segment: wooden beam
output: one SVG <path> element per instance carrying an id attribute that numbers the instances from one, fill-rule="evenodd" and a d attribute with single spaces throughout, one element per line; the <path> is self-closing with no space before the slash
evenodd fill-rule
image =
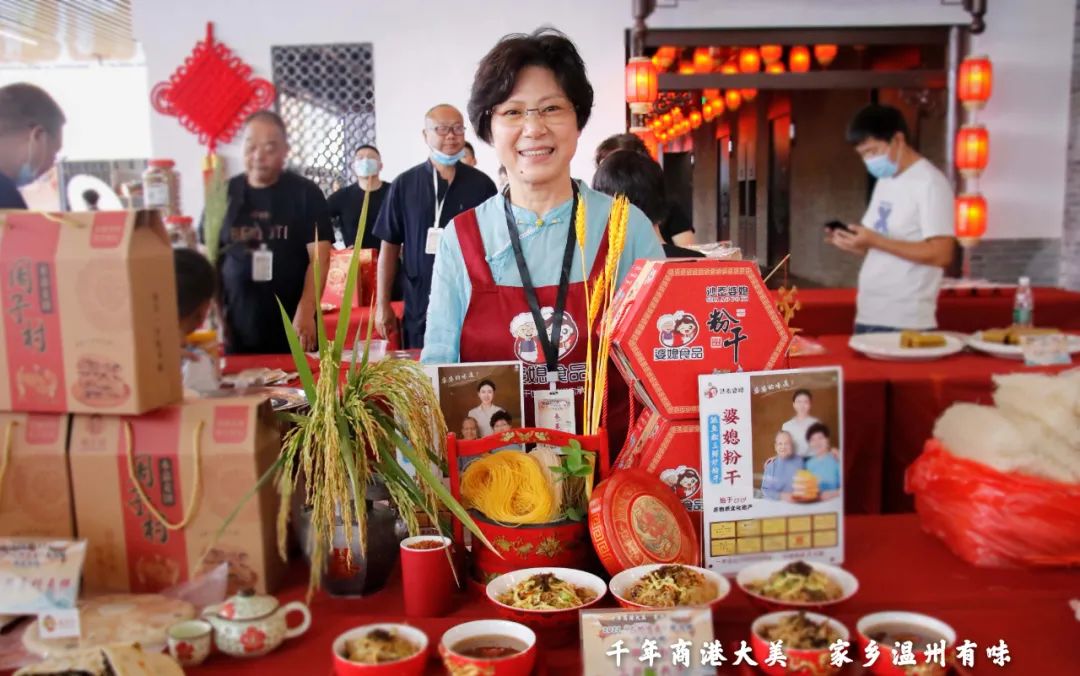
<path id="1" fill-rule="evenodd" d="M 719 73 L 684 75 L 676 73 L 660 73 L 658 80 L 660 91 L 683 91 L 709 88 L 730 89 L 748 88 L 793 90 L 903 88 L 922 89 L 944 89 L 948 83 L 946 70 L 921 70 L 899 71 L 837 70 L 833 71 L 815 71 L 804 73 L 793 73 L 769 74 L 765 73 L 728 75 Z"/>
<path id="2" fill-rule="evenodd" d="M 947 45 L 950 24 L 934 26 L 888 27 L 802 28 L 693 29 L 649 29 L 645 38 L 645 47 L 657 47 L 665 45 L 680 47 L 703 46 L 757 46 L 763 44 L 796 45 L 824 44 L 853 45 Z"/>

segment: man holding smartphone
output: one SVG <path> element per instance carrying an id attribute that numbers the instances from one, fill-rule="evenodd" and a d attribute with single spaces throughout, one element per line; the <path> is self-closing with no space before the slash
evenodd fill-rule
<path id="1" fill-rule="evenodd" d="M 925 330 L 936 328 L 936 303 L 944 269 L 951 263 L 955 245 L 953 224 L 954 194 L 948 178 L 908 143 L 909 131 L 901 112 L 895 107 L 871 104 L 856 113 L 847 130 L 847 139 L 866 164 L 867 170 L 877 181 L 861 224 L 850 224 L 845 227 L 826 226 L 826 241 L 843 250 L 864 257 L 859 276 L 855 333 L 895 331 L 904 329 Z"/>

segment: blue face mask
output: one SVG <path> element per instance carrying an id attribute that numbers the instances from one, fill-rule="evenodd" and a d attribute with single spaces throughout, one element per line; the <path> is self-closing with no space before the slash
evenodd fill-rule
<path id="1" fill-rule="evenodd" d="M 17 188 L 18 187 L 24 187 L 34 182 L 37 177 L 36 173 L 31 167 L 30 162 L 25 162 L 20 167 L 13 180 Z"/>
<path id="2" fill-rule="evenodd" d="M 888 153 L 885 153 L 864 159 L 865 164 L 868 172 L 877 179 L 890 178 L 895 176 L 898 171 L 898 164 L 890 159 Z"/>
<path id="3" fill-rule="evenodd" d="M 358 177 L 368 177 L 376 175 L 378 172 L 378 160 L 371 158 L 360 158 L 355 161 L 353 167 L 355 172 Z"/>
<path id="4" fill-rule="evenodd" d="M 435 149 L 431 149 L 431 158 L 437 163 L 444 166 L 451 166 L 457 164 L 463 157 L 465 153 L 465 149 L 463 148 L 453 155 L 449 155 Z"/>

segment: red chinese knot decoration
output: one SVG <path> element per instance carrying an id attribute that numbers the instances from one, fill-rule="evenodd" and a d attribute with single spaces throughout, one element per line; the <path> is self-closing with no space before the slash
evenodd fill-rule
<path id="1" fill-rule="evenodd" d="M 197 43 L 193 51 L 165 82 L 157 83 L 151 94 L 152 105 L 160 113 L 177 117 L 181 125 L 199 137 L 199 141 L 213 153 L 218 143 L 226 143 L 231 140 L 248 114 L 266 107 L 273 101 L 275 94 L 274 86 L 265 79 L 252 77 L 252 69 L 223 44 L 214 40 L 212 24 L 208 22 L 205 40 Z"/>

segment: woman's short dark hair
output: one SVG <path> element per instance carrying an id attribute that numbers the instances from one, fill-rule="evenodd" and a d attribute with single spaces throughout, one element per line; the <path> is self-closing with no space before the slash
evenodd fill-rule
<path id="1" fill-rule="evenodd" d="M 632 133 L 621 133 L 610 136 L 600 143 L 597 147 L 595 155 L 595 164 L 598 168 L 608 156 L 618 151 L 633 151 L 648 156 L 649 154 L 647 147 L 640 137 Z"/>
<path id="2" fill-rule="evenodd" d="M 808 399 L 813 400 L 812 393 L 807 389 L 801 388 L 794 391 L 792 398 L 792 402 L 795 402 L 799 396 L 805 395 Z"/>
<path id="3" fill-rule="evenodd" d="M 599 166 L 593 178 L 592 185 L 593 189 L 613 196 L 617 194 L 625 195 L 627 199 L 647 216 L 651 223 L 659 224 L 667 217 L 668 206 L 662 169 L 652 158 L 645 154 L 630 150 L 617 150 L 609 155 Z"/>
<path id="4" fill-rule="evenodd" d="M 826 438 L 831 440 L 831 434 L 828 426 L 820 422 L 812 424 L 807 430 L 806 439 L 808 441 L 816 434 L 823 434 Z"/>
<path id="5" fill-rule="evenodd" d="M 489 379 L 483 379 L 478 383 L 477 388 L 477 393 L 485 386 L 489 386 L 493 391 L 497 390 L 495 383 Z"/>
<path id="6" fill-rule="evenodd" d="M 513 423 L 511 414 L 502 409 L 493 413 L 489 422 L 490 426 L 494 427 L 497 422 L 501 420 L 512 426 Z"/>
<path id="7" fill-rule="evenodd" d="M 847 142 L 854 146 L 858 145 L 869 139 L 874 139 L 886 142 L 890 142 L 898 132 L 902 133 L 906 142 L 911 139 L 907 124 L 901 111 L 895 107 L 877 104 L 869 104 L 858 111 L 849 124 L 846 134 Z"/>
<path id="8" fill-rule="evenodd" d="M 519 33 L 506 35 L 481 60 L 475 75 L 467 110 L 470 121 L 478 137 L 490 145 L 492 109 L 510 96 L 521 70 L 529 66 L 537 66 L 549 69 L 575 109 L 578 130 L 584 128 L 590 116 L 594 98 L 593 89 L 587 77 L 585 65 L 574 44 L 562 32 L 550 27 L 543 27 L 528 35 Z"/>
<path id="9" fill-rule="evenodd" d="M 192 249 L 180 248 L 174 250 L 174 262 L 178 302 L 178 315 L 181 320 L 190 316 L 204 304 L 214 298 L 217 286 L 216 274 L 213 266 L 205 256 Z"/>

